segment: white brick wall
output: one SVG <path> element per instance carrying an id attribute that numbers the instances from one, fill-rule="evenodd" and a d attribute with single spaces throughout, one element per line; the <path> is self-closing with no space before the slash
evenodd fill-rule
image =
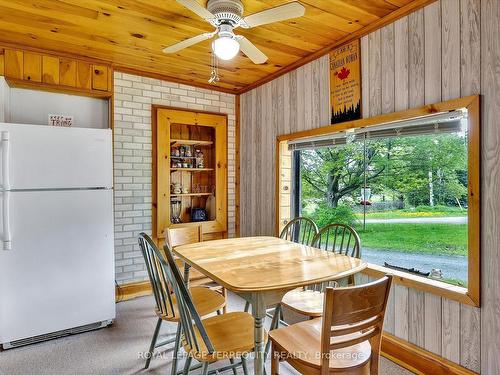
<path id="1" fill-rule="evenodd" d="M 151 203 L 152 151 L 151 108 L 152 104 L 208 111 L 228 114 L 228 233 L 231 238 L 235 233 L 235 98 L 234 95 L 138 76 L 115 72 L 114 76 L 115 98 L 114 121 L 115 233 L 116 280 L 121 284 L 145 280 L 147 275 L 137 241 L 138 234 L 143 231 L 151 233 L 152 214 Z"/>

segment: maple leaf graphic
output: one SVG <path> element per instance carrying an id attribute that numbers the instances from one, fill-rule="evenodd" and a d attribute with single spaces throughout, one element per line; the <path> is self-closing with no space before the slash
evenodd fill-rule
<path id="1" fill-rule="evenodd" d="M 342 67 L 342 68 L 338 74 L 336 74 L 338 78 L 342 80 L 346 79 L 349 75 L 350 74 L 350 70 L 345 68 L 346 67 Z"/>

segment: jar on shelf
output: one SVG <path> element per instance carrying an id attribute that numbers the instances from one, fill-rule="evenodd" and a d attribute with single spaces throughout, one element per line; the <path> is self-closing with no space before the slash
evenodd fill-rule
<path id="1" fill-rule="evenodd" d="M 204 168 L 204 157 L 203 153 L 201 149 L 196 149 L 195 151 L 196 163 L 196 167 L 199 168 Z"/>

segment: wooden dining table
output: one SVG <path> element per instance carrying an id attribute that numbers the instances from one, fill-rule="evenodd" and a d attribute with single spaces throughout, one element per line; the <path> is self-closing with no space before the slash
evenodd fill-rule
<path id="1" fill-rule="evenodd" d="M 254 374 L 259 375 L 264 374 L 265 351 L 265 338 L 264 323 L 267 308 L 280 302 L 283 296 L 289 291 L 300 287 L 343 278 L 361 271 L 366 267 L 366 263 L 360 259 L 321 250 L 274 237 L 244 237 L 203 242 L 175 247 L 174 253 L 185 263 L 185 280 L 189 280 L 189 268 L 193 267 L 227 289 L 239 295 L 247 301 L 251 303 L 254 320 L 254 333 L 255 349 Z"/>

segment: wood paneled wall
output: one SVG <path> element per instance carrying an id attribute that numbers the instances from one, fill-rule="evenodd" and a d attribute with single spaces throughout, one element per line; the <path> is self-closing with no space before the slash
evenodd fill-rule
<path id="1" fill-rule="evenodd" d="M 482 309 L 470 307 L 448 299 L 400 286 L 393 287 L 385 330 L 474 371 L 490 374 L 500 374 L 500 270 L 500 233 L 498 219 L 500 211 L 500 138 L 500 74 L 498 69 L 500 58 L 500 0 L 440 0 L 362 38 L 362 107 L 364 117 L 390 112 L 474 94 L 482 93 Z M 323 126 L 329 124 L 328 57 L 324 57 L 241 96 L 241 191 L 240 202 L 242 235 L 274 235 L 275 223 L 275 139 L 277 135 Z"/>
<path id="2" fill-rule="evenodd" d="M 470 95 L 480 93 L 481 62 L 480 57 L 481 44 L 480 31 L 480 0 L 440 0 L 362 38 L 362 114 L 368 117 Z M 397 285 L 391 294 L 385 328 L 388 332 L 474 371 L 480 371 L 480 310 L 436 295 Z"/>
<path id="3" fill-rule="evenodd" d="M 481 259 L 482 271 L 481 275 L 482 289 L 481 330 L 481 369 L 483 374 L 500 374 L 500 253 L 499 249 L 500 239 L 500 201 L 498 197 L 500 193 L 500 76 L 499 68 L 500 64 L 500 0 L 481 0 L 481 23 L 480 34 L 475 34 L 470 27 L 470 20 L 466 26 L 466 30 L 471 30 L 470 39 L 477 40 L 480 36 L 481 44 L 480 57 L 481 76 L 475 80 L 480 86 L 482 97 L 482 199 L 482 248 Z M 478 68 L 469 60 L 468 68 L 461 71 L 461 76 L 466 75 Z M 470 14 L 468 19 L 475 16 Z"/>
<path id="4" fill-rule="evenodd" d="M 240 159 L 240 231 L 242 236 L 257 235 L 275 235 L 275 184 L 276 136 L 291 133 L 301 130 L 317 128 L 330 122 L 329 95 L 329 58 L 325 56 L 242 95 L 240 101 L 241 126 Z"/>

